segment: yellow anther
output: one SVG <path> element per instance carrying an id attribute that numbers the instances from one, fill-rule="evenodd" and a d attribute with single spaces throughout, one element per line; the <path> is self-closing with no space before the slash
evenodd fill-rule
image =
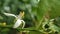
<path id="1" fill-rule="evenodd" d="M 25 11 L 21 11 L 19 15 L 18 14 L 18 18 L 22 19 L 23 18 L 25 13 L 23 12 Z"/>
<path id="2" fill-rule="evenodd" d="M 23 17 L 25 13 L 23 12 L 25 11 L 21 12 L 20 13 L 20 17 Z"/>

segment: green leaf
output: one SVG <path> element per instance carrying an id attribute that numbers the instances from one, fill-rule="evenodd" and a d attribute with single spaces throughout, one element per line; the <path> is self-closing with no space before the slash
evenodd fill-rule
<path id="1" fill-rule="evenodd" d="M 36 31 L 30 31 L 29 34 L 44 34 L 42 32 Z"/>
<path id="2" fill-rule="evenodd" d="M 43 20 L 43 16 L 48 12 L 49 5 L 47 0 L 41 0 L 38 5 L 37 12 L 36 10 L 38 20 L 39 22 L 37 26 L 39 26 L 36 28 L 40 27 L 41 24 Z"/>
<path id="3" fill-rule="evenodd" d="M 54 18 L 60 16 L 60 0 L 48 0 L 50 8 L 49 6 L 49 8 L 50 18 Z"/>
<path id="4" fill-rule="evenodd" d="M 41 20 L 46 12 L 48 11 L 48 6 L 49 8 L 48 1 L 46 0 L 41 0 L 38 5 L 37 12 L 37 16 L 39 20 Z"/>

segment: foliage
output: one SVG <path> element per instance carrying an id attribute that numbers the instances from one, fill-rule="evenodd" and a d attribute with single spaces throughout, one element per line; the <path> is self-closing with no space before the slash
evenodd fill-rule
<path id="1" fill-rule="evenodd" d="M 8 34 L 9 33 L 14 34 L 12 33 L 16 34 L 17 33 L 20 34 L 18 33 L 23 34 L 23 33 L 30 34 L 60 34 L 60 22 L 59 24 L 60 20 L 60 16 L 59 18 L 60 14 L 60 0 L 0 0 L 0 34 Z M 6 13 L 10 13 L 15 15 L 19 15 L 20 11 L 21 13 L 23 10 L 25 14 L 23 18 L 22 18 L 25 22 L 25 27 L 22 29 L 21 27 L 23 26 L 21 25 L 22 26 L 15 29 L 14 30 L 13 26 L 16 21 L 15 17 L 11 16 L 7 16 L 3 14 Z M 16 33 L 14 33 L 15 31 Z"/>

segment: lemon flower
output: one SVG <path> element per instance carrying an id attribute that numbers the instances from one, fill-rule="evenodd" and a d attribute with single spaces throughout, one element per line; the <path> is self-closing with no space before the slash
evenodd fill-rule
<path id="1" fill-rule="evenodd" d="M 7 13 L 2 13 L 7 16 L 12 16 L 16 18 L 17 19 L 14 25 L 13 24 L 13 28 L 17 28 L 23 23 L 22 29 L 23 27 L 24 29 L 25 24 L 24 20 L 22 20 L 23 15 L 24 17 L 24 12 L 19 12 L 21 13 L 17 16 L 13 14 Z"/>

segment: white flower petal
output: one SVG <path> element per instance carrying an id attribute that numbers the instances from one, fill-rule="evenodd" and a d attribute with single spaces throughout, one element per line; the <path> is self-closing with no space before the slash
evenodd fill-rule
<path id="1" fill-rule="evenodd" d="M 23 25 L 22 30 L 24 28 L 25 24 L 26 23 L 22 20 Z"/>
<path id="2" fill-rule="evenodd" d="M 13 14 L 7 13 L 3 13 L 7 16 L 15 16 L 13 17 L 17 18 L 17 16 Z"/>
<path id="3" fill-rule="evenodd" d="M 22 29 L 23 27 L 24 29 L 25 24 L 26 23 L 22 20 L 18 19 L 14 25 L 13 28 L 17 28 L 23 23 Z"/>
<path id="4" fill-rule="evenodd" d="M 21 21 L 19 18 L 14 25 L 13 28 L 16 28 L 20 26 L 22 22 Z"/>

